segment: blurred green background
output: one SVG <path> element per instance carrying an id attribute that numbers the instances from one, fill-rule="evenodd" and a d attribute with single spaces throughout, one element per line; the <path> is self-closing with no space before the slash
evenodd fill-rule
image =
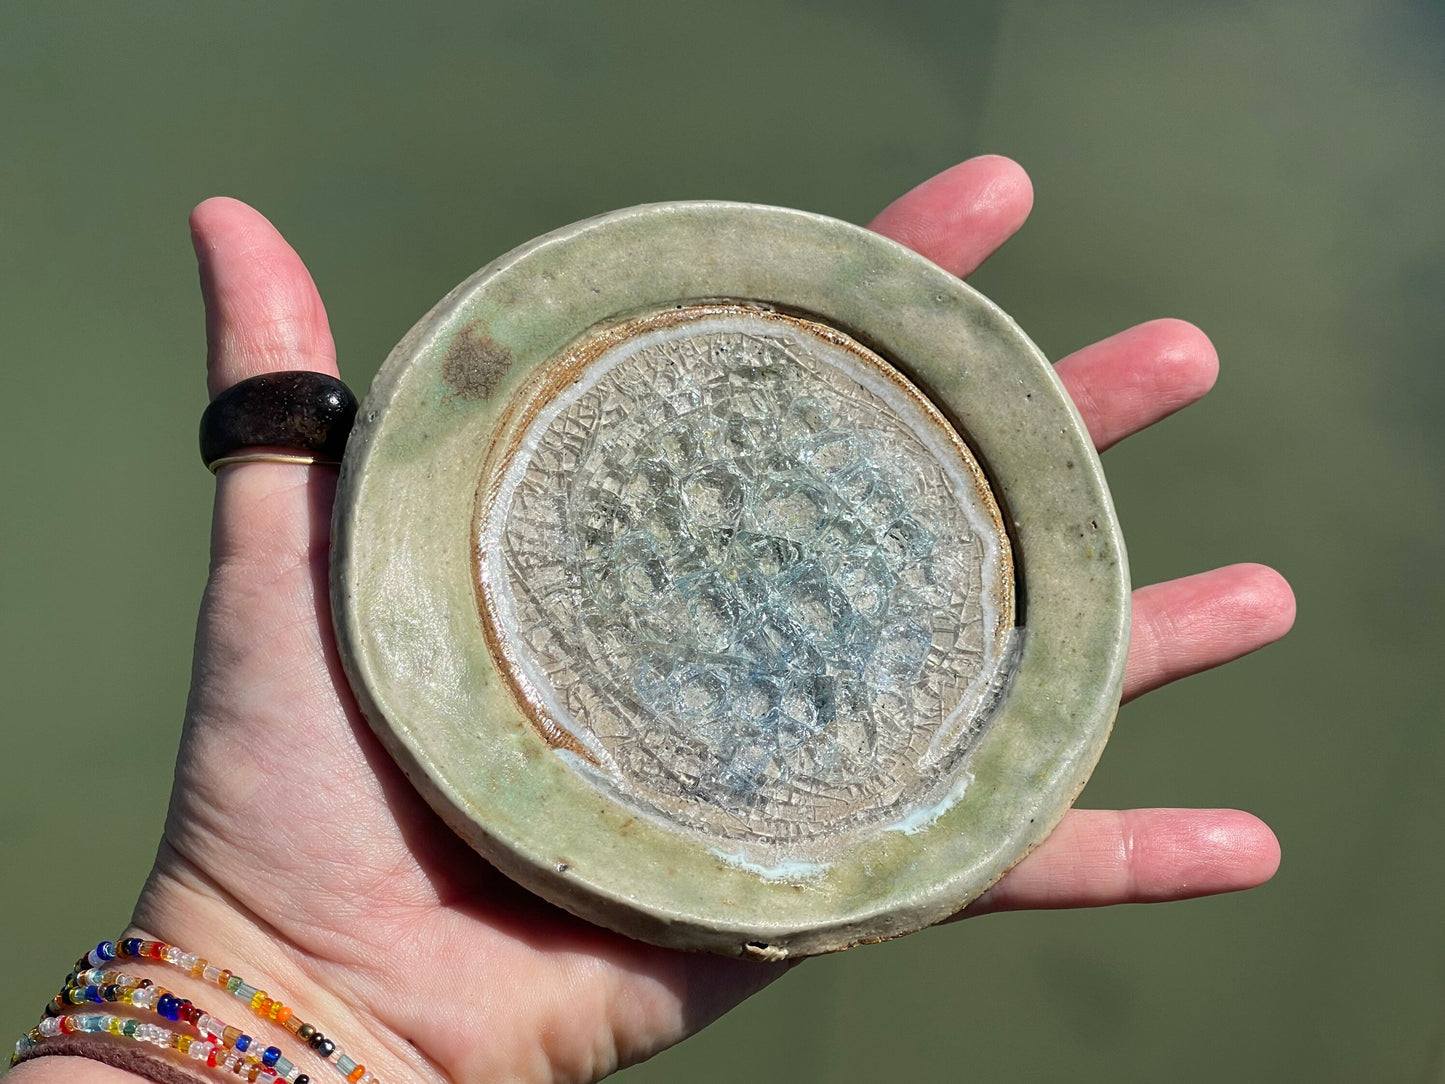
<path id="1" fill-rule="evenodd" d="M 860 0 L 741 3 L 65 3 L 0 5 L 0 349 L 2 386 L 0 848 L 8 955 L 0 1030 L 26 1027 L 79 948 L 122 926 L 158 838 L 185 695 L 195 608 L 205 575 L 210 479 L 195 457 L 195 422 L 204 403 L 202 322 L 184 216 L 205 195 L 235 194 L 267 212 L 307 260 L 328 303 L 346 377 L 360 389 L 407 327 L 455 282 L 512 245 L 590 213 L 649 200 L 713 196 L 799 206 L 860 222 L 927 175 L 980 151 L 1015 156 L 1034 176 L 1037 211 L 1022 233 L 974 279 L 1054 357 L 1141 320 L 1169 314 L 1194 320 L 1215 338 L 1224 371 L 1207 401 L 1105 456 L 1139 584 L 1248 558 L 1286 572 L 1301 598 L 1298 627 L 1280 646 L 1127 707 L 1082 805 L 1237 805 L 1268 818 L 1285 847 L 1281 874 L 1258 892 L 1167 906 L 996 916 L 809 963 L 700 1036 L 622 1078 L 647 1081 L 1114 1080 L 1445 1081 L 1445 857 L 1445 727 L 1441 727 L 1445 423 L 1445 10 L 1437 3 L 1329 0 L 1308 3 Z"/>

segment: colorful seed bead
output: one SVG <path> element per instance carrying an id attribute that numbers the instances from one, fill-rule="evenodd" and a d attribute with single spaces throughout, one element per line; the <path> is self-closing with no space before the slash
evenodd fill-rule
<path id="1" fill-rule="evenodd" d="M 179 1054 L 207 1066 L 246 1075 L 247 1079 L 260 1081 L 264 1084 L 275 1084 L 284 1078 L 258 1060 L 241 1062 L 232 1054 L 222 1055 L 214 1043 L 169 1030 L 158 1026 L 120 1018 L 110 1014 L 87 1014 L 50 1018 L 23 1038 L 16 1045 L 17 1058 L 47 1040 L 62 1035 L 97 1034 L 106 1033 L 134 1041 L 174 1050 Z M 299 1074 L 287 1084 L 296 1084 L 305 1074 Z"/>
<path id="2" fill-rule="evenodd" d="M 68 1034 L 81 1027 L 93 1027 L 136 1040 L 173 1047 L 208 1065 L 252 1081 L 283 1081 L 287 1084 L 310 1084 L 310 1078 L 272 1046 L 259 1053 L 250 1037 L 199 1009 L 192 1002 L 145 980 L 116 971 L 99 970 L 117 956 L 160 961 L 219 987 L 246 1003 L 259 1016 L 272 1020 L 308 1044 L 321 1058 L 331 1061 L 350 1084 L 379 1084 L 374 1074 L 350 1058 L 312 1024 L 300 1019 L 291 1008 L 227 969 L 218 968 L 205 959 L 165 942 L 126 937 L 117 942 L 103 942 L 76 963 L 76 973 L 70 976 L 65 990 L 46 1007 L 46 1018 Z M 200 1037 L 182 1039 L 165 1028 L 116 1017 L 67 1017 L 65 1006 L 87 1002 L 121 1002 L 191 1026 Z"/>
<path id="3" fill-rule="evenodd" d="M 151 1001 L 156 1002 L 155 1009 L 159 1012 L 162 1002 L 167 1010 L 175 1008 L 179 1016 L 201 1033 L 201 1038 L 224 1047 L 230 1047 L 242 1040 L 241 1049 L 246 1049 L 251 1043 L 251 1039 L 239 1030 L 202 1011 L 187 999 L 177 999 L 172 992 L 154 986 L 144 989 L 109 984 L 99 988 L 103 1001 L 128 1003 L 147 1009 Z M 67 988 L 66 995 L 83 995 L 89 992 L 89 988 L 72 987 Z M 117 1029 L 124 1023 L 119 1018 L 115 1018 Z M 168 999 L 174 999 L 178 1004 L 174 1007 Z M 90 972 L 81 977 L 94 977 Z M 120 973 L 105 973 L 108 977 Z"/>

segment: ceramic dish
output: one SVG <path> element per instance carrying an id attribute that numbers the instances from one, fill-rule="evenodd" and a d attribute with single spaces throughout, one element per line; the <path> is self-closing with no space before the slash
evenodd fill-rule
<path id="1" fill-rule="evenodd" d="M 1118 707 L 1128 635 L 1128 578 L 1122 540 L 1097 457 L 1082 423 L 1045 358 L 994 304 L 908 249 L 853 225 L 781 208 L 701 201 L 636 207 L 566 227 L 494 261 L 443 299 L 391 353 L 361 408 L 344 461 L 333 531 L 332 602 L 342 660 L 365 715 L 409 777 L 453 828 L 513 879 L 582 917 L 656 944 L 773 959 L 832 950 L 912 931 L 953 915 L 1050 833 L 1092 772 Z"/>

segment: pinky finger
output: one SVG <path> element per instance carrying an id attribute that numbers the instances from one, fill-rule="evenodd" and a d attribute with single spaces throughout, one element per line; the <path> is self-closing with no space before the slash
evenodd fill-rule
<path id="1" fill-rule="evenodd" d="M 1266 824 L 1250 814 L 1235 810 L 1151 809 L 1116 811 L 1072 810 L 1045 842 L 962 913 L 966 916 L 1005 910 L 1067 908 L 1178 900 L 1252 888 L 1270 879 L 1279 866 L 1279 842 Z"/>

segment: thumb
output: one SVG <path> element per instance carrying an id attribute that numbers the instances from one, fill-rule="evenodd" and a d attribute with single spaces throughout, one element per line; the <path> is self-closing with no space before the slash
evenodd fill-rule
<path id="1" fill-rule="evenodd" d="M 190 222 L 206 311 L 208 388 L 212 398 L 241 380 L 269 372 L 306 369 L 336 376 L 335 350 L 325 310 L 312 278 L 297 254 L 264 216 L 240 201 L 219 197 L 203 201 L 192 213 Z M 219 472 L 212 540 L 213 561 L 276 571 L 301 563 L 325 537 L 334 468 L 250 462 L 226 467 Z M 317 493 L 308 480 L 324 471 L 325 508 L 316 509 Z"/>

